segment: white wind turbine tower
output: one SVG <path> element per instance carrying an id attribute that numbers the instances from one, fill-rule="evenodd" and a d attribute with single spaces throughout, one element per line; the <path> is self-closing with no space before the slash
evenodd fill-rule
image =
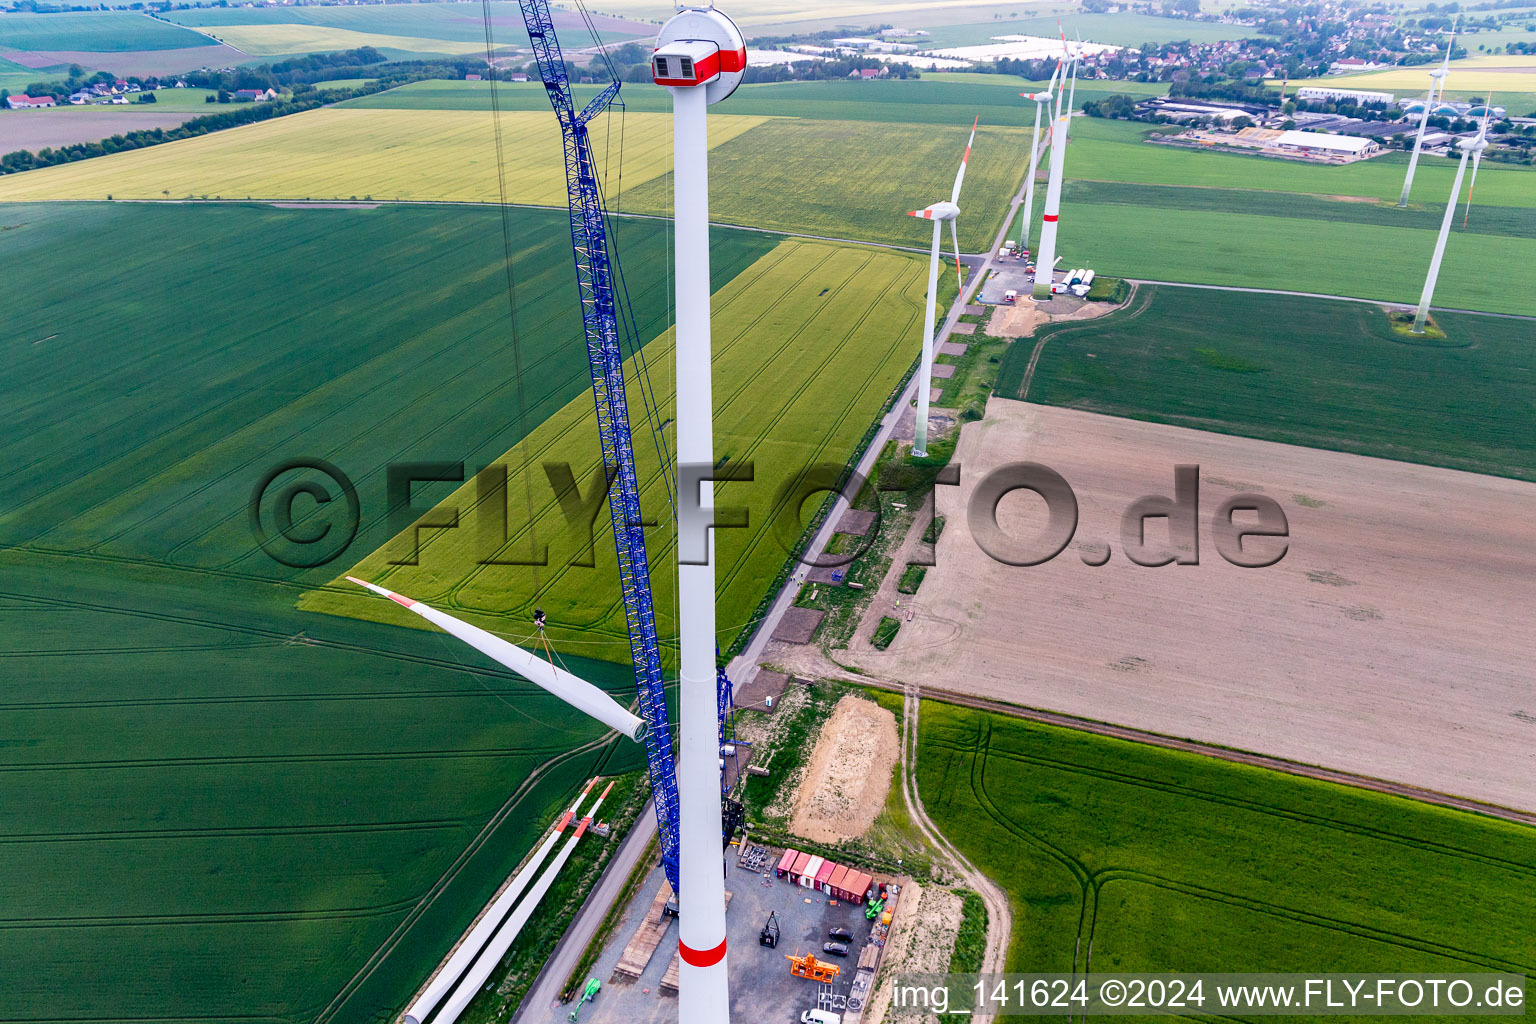
<path id="1" fill-rule="evenodd" d="M 661 30 L 652 59 L 653 81 L 669 90 L 673 103 L 675 246 L 675 313 L 678 597 L 679 647 L 677 788 L 679 800 L 679 1020 L 687 1024 L 730 1024 L 718 732 L 715 538 L 713 527 L 713 432 L 708 145 L 707 128 L 708 107 L 729 97 L 741 82 L 748 62 L 745 39 L 735 24 L 706 0 L 683 7 Z"/>
<path id="2" fill-rule="evenodd" d="M 1445 80 L 1448 75 L 1448 65 L 1453 48 L 1457 25 L 1453 23 L 1453 28 L 1442 65 L 1430 72 L 1431 80 L 1423 111 L 1421 115 L 1410 160 L 1398 206 L 1402 208 L 1408 205 L 1410 193 L 1426 130 L 1427 121 L 1444 92 Z"/>
<path id="3" fill-rule="evenodd" d="M 1020 93 L 1025 98 L 1033 100 L 1036 104 L 1034 128 L 1032 136 L 1024 203 L 1021 211 L 1020 252 L 1029 251 L 1029 239 L 1031 231 L 1032 208 L 1040 147 L 1040 127 L 1042 111 L 1051 101 L 1063 63 L 1059 62 L 1046 89 L 1037 93 Z"/>
<path id="4" fill-rule="evenodd" d="M 954 243 L 957 273 L 963 286 L 956 223 L 960 210 L 958 204 L 979 118 L 974 123 L 963 158 L 955 179 L 950 200 L 936 203 L 917 211 L 910 211 L 908 216 L 933 220 L 933 235 L 919 377 L 914 447 L 912 452 L 915 457 L 924 457 L 928 453 L 926 448 L 934 352 L 934 338 L 936 322 L 938 271 L 942 240 L 942 225 L 948 221 Z"/>
<path id="5" fill-rule="evenodd" d="M 1487 145 L 1486 136 L 1487 120 L 1475 138 L 1462 146 L 1463 150 L 1434 251 L 1412 328 L 1412 333 L 1421 335 L 1425 333 L 1430 306 L 1442 261 L 1469 156 L 1480 155 Z"/>
<path id="6" fill-rule="evenodd" d="M 1050 141 L 1051 152 L 1048 181 L 1039 250 L 1036 256 L 1036 267 L 1033 294 L 1036 299 L 1049 299 L 1056 257 L 1055 253 L 1066 147 L 1075 89 L 1077 59 L 1068 46 L 1063 31 L 1062 40 L 1065 53 L 1063 75 L 1070 66 L 1070 83 L 1064 96 L 1058 92 L 1056 112 L 1052 122 Z"/>

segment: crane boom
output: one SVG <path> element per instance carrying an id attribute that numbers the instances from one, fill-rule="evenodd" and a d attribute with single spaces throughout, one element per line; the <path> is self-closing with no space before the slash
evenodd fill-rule
<path id="1" fill-rule="evenodd" d="M 621 84 L 615 80 L 578 113 L 565 63 L 555 31 L 548 0 L 518 0 L 542 80 L 561 127 L 567 179 L 570 227 L 603 461 L 609 484 L 608 498 L 641 717 L 649 727 L 644 738 L 665 873 L 674 890 L 680 892 L 677 788 L 674 758 L 629 419 L 615 290 L 617 256 L 611 253 L 606 230 L 606 216 L 586 124 L 615 100 Z"/>

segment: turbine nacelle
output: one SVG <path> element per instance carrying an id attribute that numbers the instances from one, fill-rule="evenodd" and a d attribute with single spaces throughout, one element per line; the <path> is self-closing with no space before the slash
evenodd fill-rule
<path id="1" fill-rule="evenodd" d="M 910 211 L 908 215 L 929 220 L 952 221 L 956 219 L 961 211 L 956 203 L 949 201 L 942 201 L 916 211 Z"/>

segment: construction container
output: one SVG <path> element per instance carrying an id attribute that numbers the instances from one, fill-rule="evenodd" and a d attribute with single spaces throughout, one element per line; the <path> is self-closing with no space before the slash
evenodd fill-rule
<path id="1" fill-rule="evenodd" d="M 786 849 L 778 862 L 776 869 L 776 876 L 782 878 L 787 876 L 792 868 L 796 858 L 800 855 L 798 850 L 791 849 Z"/>
<path id="2" fill-rule="evenodd" d="M 873 882 L 871 876 L 855 869 L 850 868 L 844 878 L 840 887 L 834 887 L 831 894 L 836 898 L 856 904 L 863 904 L 867 897 L 868 891 Z"/>
<path id="3" fill-rule="evenodd" d="M 838 866 L 834 862 L 826 861 L 817 872 L 814 880 L 813 887 L 819 891 L 824 892 L 829 892 L 828 882 Z"/>
<path id="4" fill-rule="evenodd" d="M 809 853 L 798 852 L 787 876 L 789 881 L 795 884 L 799 884 L 802 875 L 806 866 L 812 858 Z"/>
<path id="5" fill-rule="evenodd" d="M 846 898 L 843 894 L 845 890 L 843 885 L 850 870 L 847 866 L 836 865 L 832 873 L 829 877 L 824 887 L 824 891 L 835 898 L 840 899 Z"/>
<path id="6" fill-rule="evenodd" d="M 799 884 L 803 887 L 814 888 L 816 876 L 826 862 L 823 857 L 815 856 L 810 858 L 800 873 Z"/>

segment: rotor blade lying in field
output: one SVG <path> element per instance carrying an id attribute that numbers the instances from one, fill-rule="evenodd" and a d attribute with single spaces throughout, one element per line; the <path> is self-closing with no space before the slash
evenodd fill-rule
<path id="1" fill-rule="evenodd" d="M 485 947 L 498 926 L 504 921 L 519 896 L 524 892 L 565 829 L 571 822 L 596 781 L 596 776 L 586 785 L 556 824 L 552 832 L 468 933 L 440 971 L 433 977 L 404 1015 L 404 1024 L 421 1024 L 464 974 Z"/>
<path id="2" fill-rule="evenodd" d="M 596 820 L 596 814 L 614 785 L 610 782 L 596 802 L 580 820 L 565 846 L 545 870 L 527 896 L 489 942 L 432 1024 L 454 1024 L 467 1006 L 479 992 L 518 936 L 574 851 L 575 847 L 589 825 Z"/>
<path id="3" fill-rule="evenodd" d="M 423 604 L 349 575 L 348 580 L 394 601 L 554 695 L 578 710 L 637 742 L 643 739 L 646 731 L 645 723 L 596 686 L 493 634 Z"/>

